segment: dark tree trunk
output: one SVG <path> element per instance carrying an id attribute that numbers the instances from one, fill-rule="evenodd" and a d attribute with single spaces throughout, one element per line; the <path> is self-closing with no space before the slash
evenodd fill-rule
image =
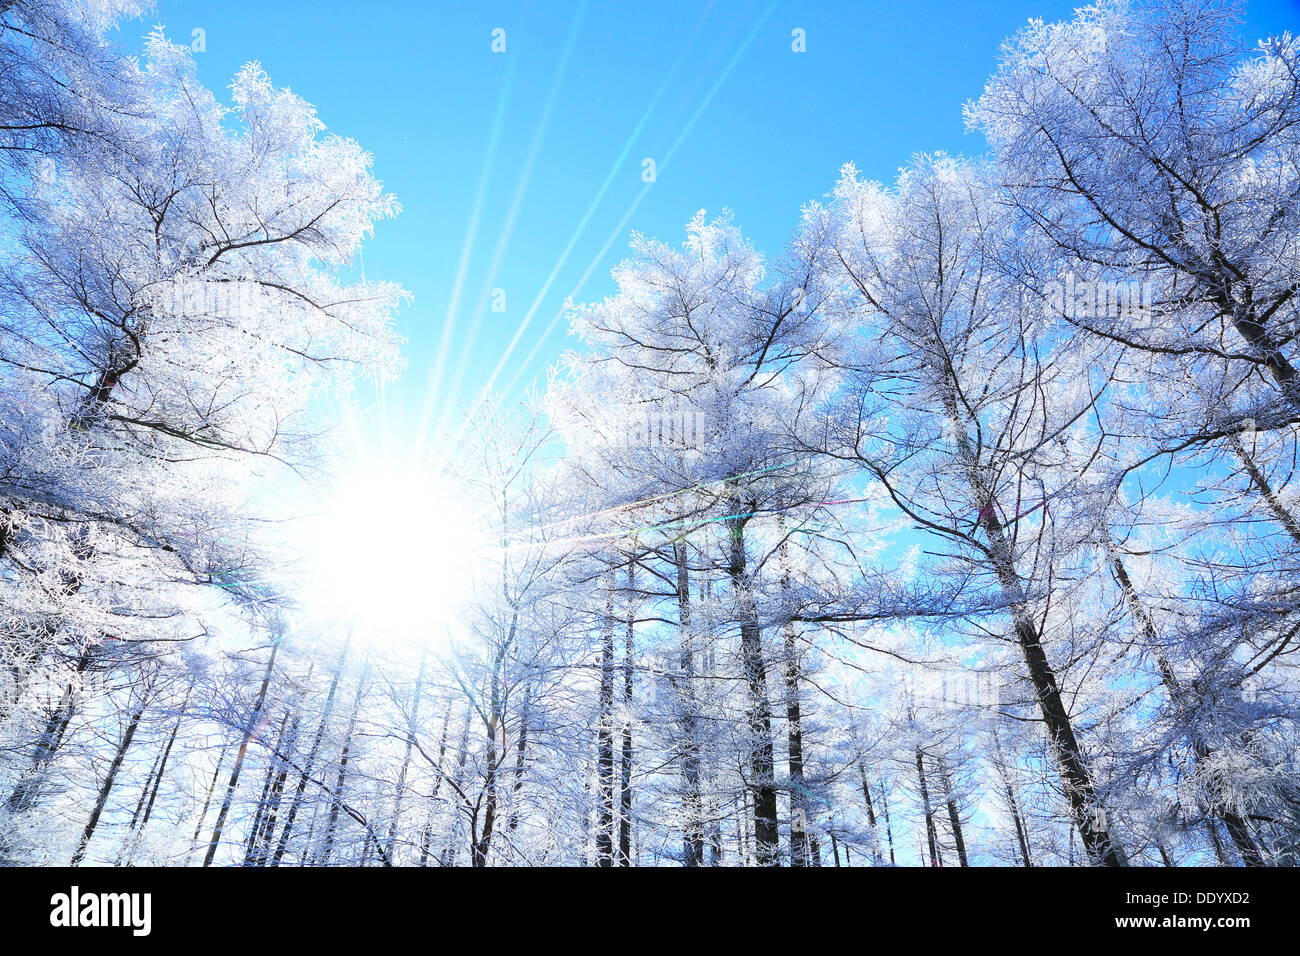
<path id="1" fill-rule="evenodd" d="M 184 711 L 189 699 L 182 706 L 182 712 L 173 728 L 152 778 L 152 785 L 148 788 L 148 798 L 144 806 L 144 811 L 137 826 L 132 826 L 130 849 L 126 859 L 129 866 L 134 859 L 135 854 L 150 819 L 175 741 L 184 717 Z"/>
<path id="2" fill-rule="evenodd" d="M 614 769 L 613 724 L 614 666 L 614 621 L 611 595 L 608 591 L 602 627 L 603 642 L 600 663 L 599 708 L 597 727 L 597 823 L 595 837 L 596 866 L 610 868 L 613 864 L 614 820 Z M 612 573 L 609 588 L 612 588 Z"/>
<path id="3" fill-rule="evenodd" d="M 1154 618 L 1137 593 L 1118 552 L 1111 551 L 1112 572 L 1123 593 L 1147 645 L 1154 655 L 1161 678 L 1172 704 L 1189 725 L 1194 759 L 1199 763 L 1211 758 L 1214 752 L 1196 728 L 1201 703 L 1187 692 L 1178 679 L 1158 640 Z M 1245 866 L 1256 867 L 1265 865 L 1246 823 L 1232 808 L 1220 792 L 1210 792 L 1211 813 L 1222 818 L 1229 834 L 1241 855 Z"/>
<path id="4" fill-rule="evenodd" d="M 437 763 L 435 770 L 435 782 L 433 790 L 429 798 L 425 824 L 422 832 L 418 865 L 422 867 L 426 866 L 429 858 L 431 848 L 433 825 L 438 796 L 444 779 L 443 762 L 446 754 L 448 733 L 451 714 L 449 707 L 443 720 Z"/>
<path id="5" fill-rule="evenodd" d="M 83 859 L 89 842 L 93 836 L 100 818 L 123 762 L 132 742 L 148 700 L 147 695 L 143 695 L 135 711 L 131 716 L 127 727 L 99 791 L 96 802 L 71 861 L 72 866 L 78 866 Z"/>
<path id="6" fill-rule="evenodd" d="M 274 776 L 270 781 L 268 792 L 253 830 L 246 865 L 266 866 L 275 834 L 279 810 L 290 767 L 291 755 L 296 748 L 301 718 L 301 700 L 297 698 L 286 715 L 293 714 L 286 730 L 283 724 L 271 767 Z"/>
<path id="7" fill-rule="evenodd" d="M 114 864 L 120 866 L 129 859 L 128 853 L 133 849 L 135 835 L 154 780 L 164 759 L 164 752 L 160 752 L 153 762 L 141 787 L 140 794 L 127 827 L 127 832 L 122 846 Z M 170 750 L 171 743 L 175 739 L 175 727 L 166 749 Z"/>
<path id="8" fill-rule="evenodd" d="M 203 863 L 204 867 L 210 866 L 214 858 L 221 840 L 224 827 L 233 799 L 249 744 L 258 730 L 268 688 L 280 642 L 278 635 L 273 643 L 264 675 L 252 712 L 249 716 L 240 747 L 237 753 L 224 799 L 218 815 Z"/>
<path id="9" fill-rule="evenodd" d="M 958 809 L 946 763 L 943 758 L 939 757 L 937 762 L 940 775 L 940 780 L 945 792 L 946 804 L 951 828 L 953 833 L 960 866 L 965 867 L 969 866 Z"/>
<path id="10" fill-rule="evenodd" d="M 804 771 L 803 742 L 800 689 L 801 669 L 796 630 L 793 622 L 786 622 L 783 629 L 785 659 L 784 664 L 784 685 L 787 726 L 787 741 L 791 820 L 790 827 L 790 857 L 792 867 L 810 866 L 812 854 L 808 828 L 810 809 Z M 780 548 L 782 592 L 788 598 L 791 588 L 790 568 L 784 520 L 778 517 L 778 532 L 782 537 Z"/>
<path id="11" fill-rule="evenodd" d="M 217 761 L 191 841 L 191 847 L 186 857 L 186 866 L 199 845 L 198 840 L 209 808 L 213 797 L 216 791 L 216 787 L 228 748 L 223 747 L 218 756 Z"/>
<path id="12" fill-rule="evenodd" d="M 761 633 L 748 575 L 744 535 L 745 518 L 734 518 L 727 521 L 730 540 L 728 570 L 735 598 L 735 607 L 741 630 L 741 653 L 745 680 L 748 691 L 749 771 L 754 803 L 754 830 L 756 863 L 760 866 L 779 866 L 779 837 L 770 706 Z M 734 500 L 729 508 L 731 514 L 750 514 L 754 509 Z"/>
<path id="13" fill-rule="evenodd" d="M 340 653 L 334 669 L 321 717 L 311 746 L 304 760 L 292 800 L 275 851 L 270 860 L 270 866 L 279 866 L 287 850 L 304 797 L 306 787 L 317 760 L 332 712 L 348 651 L 351 638 L 350 633 Z"/>
<path id="14" fill-rule="evenodd" d="M 66 687 L 56 708 L 50 715 L 42 732 L 38 739 L 27 771 L 19 780 L 6 802 L 6 810 L 13 815 L 30 809 L 35 800 L 44 770 L 59 749 L 75 711 L 77 694 L 76 681 L 88 668 L 91 661 L 91 652 L 88 647 L 80 653 L 74 666 L 74 676 Z"/>
<path id="15" fill-rule="evenodd" d="M 704 839 L 698 716 L 698 706 L 695 687 L 695 643 L 689 582 L 688 551 L 684 544 L 673 544 L 679 617 L 680 676 L 673 681 L 681 710 L 682 754 L 684 789 L 682 797 L 683 813 L 683 864 L 688 867 L 702 866 Z"/>
<path id="16" fill-rule="evenodd" d="M 976 521 L 984 532 L 988 545 L 986 555 L 1010 608 L 1014 632 L 1039 703 L 1042 716 L 1076 825 L 1091 861 L 1096 865 L 1117 866 L 1127 865 L 1123 852 L 1111 837 L 1106 817 L 1099 804 L 1084 752 L 1076 737 L 1072 720 L 1063 703 L 1057 680 L 1042 643 L 1042 637 L 1030 608 L 1021 578 L 1016 568 L 1014 551 L 999 514 L 998 505 L 962 423 L 955 394 L 949 393 L 944 398 L 945 410 L 956 438 L 960 461 L 965 471 L 967 483 L 977 509 Z"/>
<path id="17" fill-rule="evenodd" d="M 282 765 L 278 755 L 282 752 L 290 719 L 290 709 L 285 709 L 273 748 L 271 748 L 261 791 L 255 811 L 254 818 L 246 839 L 244 866 L 252 866 L 259 852 L 262 833 L 276 776 Z"/>
<path id="18" fill-rule="evenodd" d="M 387 855 L 390 860 L 394 859 L 397 833 L 399 828 L 402 806 L 412 754 L 415 729 L 418 724 L 418 719 L 427 657 L 427 653 L 422 653 L 412 696 L 410 724 L 404 748 L 404 755 L 395 793 L 393 813 L 387 837 Z"/>
<path id="19" fill-rule="evenodd" d="M 868 815 L 868 820 L 871 832 L 873 862 L 879 863 L 883 860 L 878 837 L 878 826 L 864 765 L 859 759 L 859 769 L 861 785 Z"/>
<path id="20" fill-rule="evenodd" d="M 521 793 L 523 786 L 531 709 L 531 688 L 525 688 L 523 704 L 520 713 L 520 728 L 515 749 L 515 764 L 511 789 L 510 804 L 511 810 L 507 825 L 512 833 L 517 831 L 521 814 Z"/>
<path id="21" fill-rule="evenodd" d="M 885 822 L 890 855 L 890 863 L 896 865 L 895 851 L 887 797 L 887 793 L 882 786 L 880 790 L 881 796 L 883 814 Z"/>
<path id="22" fill-rule="evenodd" d="M 922 751 L 918 746 L 915 750 L 915 759 L 919 783 L 919 790 L 922 800 L 926 835 L 929 854 L 929 865 L 933 867 L 943 865 L 937 844 L 937 836 L 924 768 Z"/>
<path id="23" fill-rule="evenodd" d="M 321 855 L 321 862 L 328 867 L 337 837 L 339 812 L 342 808 L 347 778 L 347 770 L 353 740 L 369 673 L 369 660 L 367 655 L 358 679 L 356 694 L 345 732 L 327 822 L 324 844 Z"/>
<path id="24" fill-rule="evenodd" d="M 995 729 L 992 735 L 994 747 L 994 763 L 1004 786 L 1010 812 L 1012 817 L 1022 862 L 1025 867 L 1032 867 L 1027 831 L 1019 810 L 1018 802 L 1015 795 L 1005 763 L 1005 759 Z"/>
<path id="25" fill-rule="evenodd" d="M 620 767 L 620 795 L 618 849 L 618 862 L 620 866 L 631 866 L 631 837 L 633 802 L 632 780 L 633 758 L 633 740 L 632 736 L 635 651 L 635 563 L 628 563 L 628 609 L 623 660 L 623 707 Z"/>

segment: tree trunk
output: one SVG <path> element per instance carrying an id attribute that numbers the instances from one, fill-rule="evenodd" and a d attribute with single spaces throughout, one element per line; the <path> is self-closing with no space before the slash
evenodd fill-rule
<path id="1" fill-rule="evenodd" d="M 788 620 L 783 627 L 784 651 L 784 685 L 787 726 L 787 743 L 790 796 L 790 858 L 792 867 L 805 867 L 810 865 L 812 855 L 808 829 L 810 810 L 804 771 L 800 689 L 801 671 L 795 624 Z M 789 545 L 783 516 L 778 516 L 778 533 L 781 537 L 780 550 L 782 594 L 788 599 L 791 588 L 790 566 L 788 554 Z"/>
<path id="2" fill-rule="evenodd" d="M 941 783 L 945 791 L 946 803 L 950 824 L 953 833 L 960 866 L 965 867 L 969 866 L 959 814 L 949 773 L 944 758 L 938 757 L 938 764 Z"/>
<path id="3" fill-rule="evenodd" d="M 929 853 L 929 865 L 933 867 L 943 865 L 937 844 L 937 836 L 923 762 L 923 755 L 921 750 L 918 746 L 915 750 L 915 759 L 919 783 L 919 789 L 922 800 L 926 835 Z"/>
<path id="4" fill-rule="evenodd" d="M 278 634 L 273 643 L 261 686 L 252 711 L 249 716 L 240 747 L 237 753 L 224 799 L 218 815 L 203 863 L 204 867 L 210 866 L 217 851 L 225 824 L 233 799 L 249 744 L 258 728 L 269 684 L 280 643 Z"/>
<path id="5" fill-rule="evenodd" d="M 1023 823 L 1015 795 L 1005 763 L 1005 759 L 997 735 L 996 728 L 992 733 L 995 766 L 1003 783 L 1008 802 L 1009 809 L 1011 814 L 1023 864 L 1026 868 L 1032 866 L 1026 827 Z"/>
<path id="6" fill-rule="evenodd" d="M 305 793 L 306 787 L 315 765 L 332 712 L 352 636 L 350 632 L 335 665 L 320 721 L 311 746 L 301 769 L 293 798 L 278 841 L 270 862 L 270 866 L 279 866 L 286 852 Z"/>
<path id="7" fill-rule="evenodd" d="M 885 822 L 890 855 L 890 861 L 891 865 L 896 865 L 895 851 L 887 797 L 887 793 L 882 786 L 880 789 L 883 814 Z"/>
<path id="8" fill-rule="evenodd" d="M 757 866 L 779 866 L 779 833 L 777 823 L 777 794 L 774 778 L 774 760 L 770 708 L 761 633 L 748 576 L 744 536 L 745 518 L 732 518 L 726 522 L 730 537 L 728 571 L 733 589 L 737 616 L 741 626 L 741 653 L 748 694 L 749 766 L 749 787 L 753 790 L 755 851 Z M 732 514 L 748 514 L 754 510 L 734 500 L 729 507 Z"/>
<path id="9" fill-rule="evenodd" d="M 1159 643 L 1153 616 L 1136 591 L 1118 552 L 1110 550 L 1112 572 L 1123 593 L 1147 645 L 1155 657 L 1162 682 L 1175 708 L 1189 725 L 1194 759 L 1199 763 L 1211 757 L 1214 753 L 1196 727 L 1200 702 L 1189 698 Z M 1210 794 L 1213 815 L 1221 817 L 1246 866 L 1257 867 L 1264 864 L 1245 821 L 1231 809 L 1223 795 L 1216 792 Z"/>
<path id="10" fill-rule="evenodd" d="M 429 858 L 432 840 L 432 831 L 438 795 L 444 779 L 443 764 L 447 747 L 447 739 L 451 713 L 450 706 L 445 713 L 440 739 L 439 751 L 435 771 L 435 779 L 434 788 L 428 800 L 429 805 L 421 838 L 420 854 L 418 864 L 421 868 L 426 866 Z"/>
<path id="11" fill-rule="evenodd" d="M 301 699 L 295 699 L 287 731 L 283 724 L 270 770 L 274 774 L 253 829 L 246 865 L 265 866 L 275 834 L 279 809 L 288 775 L 290 756 L 296 748 L 301 718 Z M 286 711 L 287 718 L 290 711 Z"/>
<path id="12" fill-rule="evenodd" d="M 184 710 L 189 698 L 182 706 L 182 712 L 172 730 L 158 765 L 152 777 L 152 786 L 148 788 L 148 799 L 144 806 L 144 811 L 137 826 L 133 826 L 131 831 L 132 837 L 129 852 L 127 856 L 127 865 L 131 865 L 150 818 L 166 770 L 170 755 L 184 717 Z"/>
<path id="13" fill-rule="evenodd" d="M 679 617 L 680 676 L 673 681 L 681 709 L 682 755 L 684 786 L 682 797 L 683 827 L 683 864 L 688 867 L 702 866 L 704 839 L 698 716 L 698 705 L 695 688 L 695 643 L 689 582 L 688 552 L 685 544 L 673 544 Z"/>
<path id="14" fill-rule="evenodd" d="M 321 856 L 322 864 L 328 866 L 337 837 L 339 813 L 342 807 L 347 777 L 347 771 L 352 743 L 369 672 L 369 658 L 367 654 L 358 679 L 357 690 L 345 733 L 327 822 L 325 840 Z"/>
<path id="15" fill-rule="evenodd" d="M 256 807 L 253 821 L 246 838 L 244 866 L 253 865 L 253 861 L 259 850 L 259 844 L 277 772 L 281 765 L 279 755 L 284 744 L 290 718 L 290 709 L 285 708 L 274 746 L 271 748 L 261 791 Z"/>
<path id="16" fill-rule="evenodd" d="M 521 807 L 521 792 L 523 785 L 525 765 L 532 701 L 530 687 L 525 687 L 523 704 L 520 713 L 520 729 L 517 738 L 515 762 L 510 800 L 511 811 L 508 821 L 508 830 L 513 833 L 518 829 Z"/>
<path id="17" fill-rule="evenodd" d="M 160 752 L 151 766 L 140 790 L 140 794 L 127 827 L 126 835 L 114 865 L 121 866 L 128 858 L 128 854 L 133 846 L 135 833 L 155 778 L 164 759 L 165 752 L 169 751 L 179 725 L 178 721 L 164 752 Z"/>
<path id="18" fill-rule="evenodd" d="M 220 775 L 227 749 L 223 747 L 219 754 L 210 783 L 191 841 L 191 846 L 186 856 L 186 864 L 187 866 L 194 852 L 198 847 L 198 841 L 212 798 L 215 793 L 216 785 Z"/>
<path id="19" fill-rule="evenodd" d="M 121 766 L 129 749 L 148 701 L 147 694 L 142 694 L 141 700 L 131 718 L 100 788 L 96 802 L 71 861 L 71 866 L 78 866 L 84 858 L 88 844 L 94 833 Z"/>
<path id="20" fill-rule="evenodd" d="M 633 721 L 635 610 L 635 563 L 628 564 L 628 609 L 623 660 L 623 705 L 620 766 L 620 795 L 618 849 L 618 862 L 620 866 L 631 866 L 631 841 L 633 794 L 631 785 L 633 761 L 632 719 Z"/>
<path id="21" fill-rule="evenodd" d="M 422 653 L 412 696 L 412 709 L 402 764 L 394 797 L 394 806 L 387 839 L 387 855 L 389 860 L 394 860 L 396 838 L 399 825 L 404 794 L 413 748 L 413 737 L 418 721 L 427 656 L 427 649 Z"/>
<path id="22" fill-rule="evenodd" d="M 1106 817 L 1099 804 L 1085 756 L 1074 732 L 1073 723 L 1062 701 L 1055 674 L 1049 662 L 1018 571 L 1012 547 L 998 513 L 998 505 L 982 471 L 959 414 L 955 395 L 950 392 L 944 397 L 945 410 L 957 442 L 958 452 L 977 511 L 977 522 L 984 532 L 988 543 L 987 556 L 1010 607 L 1014 631 L 1035 693 L 1072 812 L 1090 860 L 1095 864 L 1110 866 L 1127 865 L 1123 852 L 1111 837 Z"/>
<path id="23" fill-rule="evenodd" d="M 471 705 L 467 705 L 465 722 L 459 746 L 456 769 L 451 782 L 453 790 L 458 794 L 463 794 L 465 782 L 464 772 L 468 757 L 469 733 L 473 718 Z M 456 814 L 448 843 L 440 855 L 440 861 L 444 867 L 453 864 L 460 847 L 460 816 Z"/>
<path id="24" fill-rule="evenodd" d="M 612 571 L 610 577 L 602 626 L 603 641 L 600 662 L 599 707 L 597 726 L 597 822 L 595 838 L 596 867 L 611 867 L 613 863 L 614 821 L 614 793 L 613 711 L 614 679 L 614 622 L 612 600 Z"/>
<path id="25" fill-rule="evenodd" d="M 74 667 L 74 675 L 64 690 L 59 703 L 51 714 L 42 733 L 38 738 L 32 758 L 27 771 L 19 780 L 6 802 L 6 810 L 12 814 L 24 812 L 33 805 L 44 770 L 60 747 L 75 711 L 77 693 L 76 682 L 89 666 L 91 659 L 91 652 L 88 647 L 81 652 Z"/>
<path id="26" fill-rule="evenodd" d="M 883 861 L 879 843 L 877 821 L 863 763 L 860 757 L 858 764 L 862 789 L 868 815 L 868 820 L 871 833 L 871 843 L 873 859 L 877 864 Z"/>

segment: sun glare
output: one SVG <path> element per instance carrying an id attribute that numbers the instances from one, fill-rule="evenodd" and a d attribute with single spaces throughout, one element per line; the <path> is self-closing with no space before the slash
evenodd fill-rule
<path id="1" fill-rule="evenodd" d="M 324 499 L 323 508 L 311 519 L 308 592 L 314 616 L 342 619 L 361 640 L 379 645 L 424 646 L 442 644 L 462 630 L 466 599 L 470 592 L 478 531 L 471 518 L 469 503 L 459 499 L 436 474 L 375 466 L 343 475 Z"/>

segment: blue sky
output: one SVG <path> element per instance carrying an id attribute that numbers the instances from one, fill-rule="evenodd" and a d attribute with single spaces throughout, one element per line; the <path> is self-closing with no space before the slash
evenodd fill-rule
<path id="1" fill-rule="evenodd" d="M 695 210 L 728 208 L 758 247 L 774 256 L 795 224 L 801 204 L 830 190 L 840 165 L 851 160 L 868 176 L 887 180 L 918 150 L 981 153 L 981 138 L 965 133 L 960 110 L 994 69 L 1000 43 L 1029 18 L 1066 19 L 1075 5 L 1057 0 L 993 0 L 989 2 L 665 2 L 345 2 L 338 0 L 162 0 L 154 17 L 179 42 L 202 28 L 207 50 L 196 55 L 204 82 L 222 89 L 242 62 L 258 59 L 276 82 L 312 101 L 330 130 L 355 138 L 374 154 L 376 174 L 404 205 L 399 219 L 382 223 L 364 253 L 367 276 L 398 281 L 415 295 L 398 323 L 407 340 L 408 369 L 386 397 L 395 430 L 409 433 L 426 409 L 434 425 L 491 378 L 514 394 L 539 379 L 570 341 L 558 314 L 567 295 L 594 300 L 612 291 L 609 270 L 623 255 L 632 229 L 674 242 Z M 1259 0 L 1248 5 L 1244 32 L 1252 37 L 1300 28 L 1300 0 Z M 645 158 L 656 159 L 658 179 L 648 186 L 641 178 Z M 506 52 L 492 53 L 492 30 L 505 29 Z M 791 51 L 794 29 L 806 31 L 806 53 Z M 491 311 L 495 289 L 504 290 L 505 312 Z"/>

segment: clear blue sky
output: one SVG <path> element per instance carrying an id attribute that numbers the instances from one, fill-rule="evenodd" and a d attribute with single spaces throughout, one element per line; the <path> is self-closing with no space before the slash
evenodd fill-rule
<path id="1" fill-rule="evenodd" d="M 1068 19 L 1075 4 L 1058 0 L 787 2 L 485 2 L 297 0 L 161 0 L 155 17 L 174 40 L 188 42 L 195 27 L 205 30 L 206 51 L 197 55 L 204 82 L 221 89 L 244 61 L 259 60 L 274 80 L 313 102 L 330 130 L 355 138 L 374 154 L 376 173 L 404 205 L 400 218 L 382 224 L 364 253 L 366 274 L 401 282 L 416 297 L 401 316 L 410 368 L 389 395 L 390 407 L 411 410 L 425 402 L 445 334 L 447 359 L 432 404 L 435 420 L 487 381 L 537 301 L 538 305 L 496 384 L 538 380 L 567 343 L 565 323 L 552 324 L 567 294 L 590 300 L 611 292 L 609 269 L 624 254 L 631 229 L 679 242 L 685 220 L 697 210 L 729 208 L 759 248 L 775 255 L 796 222 L 801 204 L 830 190 L 840 165 L 851 160 L 869 177 L 887 180 L 918 150 L 980 153 L 983 141 L 964 132 L 961 109 L 993 70 L 1000 43 L 1029 18 Z M 1244 32 L 1253 37 L 1300 28 L 1300 0 L 1257 0 L 1247 6 Z M 657 161 L 657 182 L 645 187 L 641 165 L 646 156 Z M 492 29 L 506 30 L 506 53 L 491 52 Z M 792 29 L 806 32 L 806 53 L 792 53 Z M 505 290 L 505 313 L 491 311 L 491 289 Z"/>

